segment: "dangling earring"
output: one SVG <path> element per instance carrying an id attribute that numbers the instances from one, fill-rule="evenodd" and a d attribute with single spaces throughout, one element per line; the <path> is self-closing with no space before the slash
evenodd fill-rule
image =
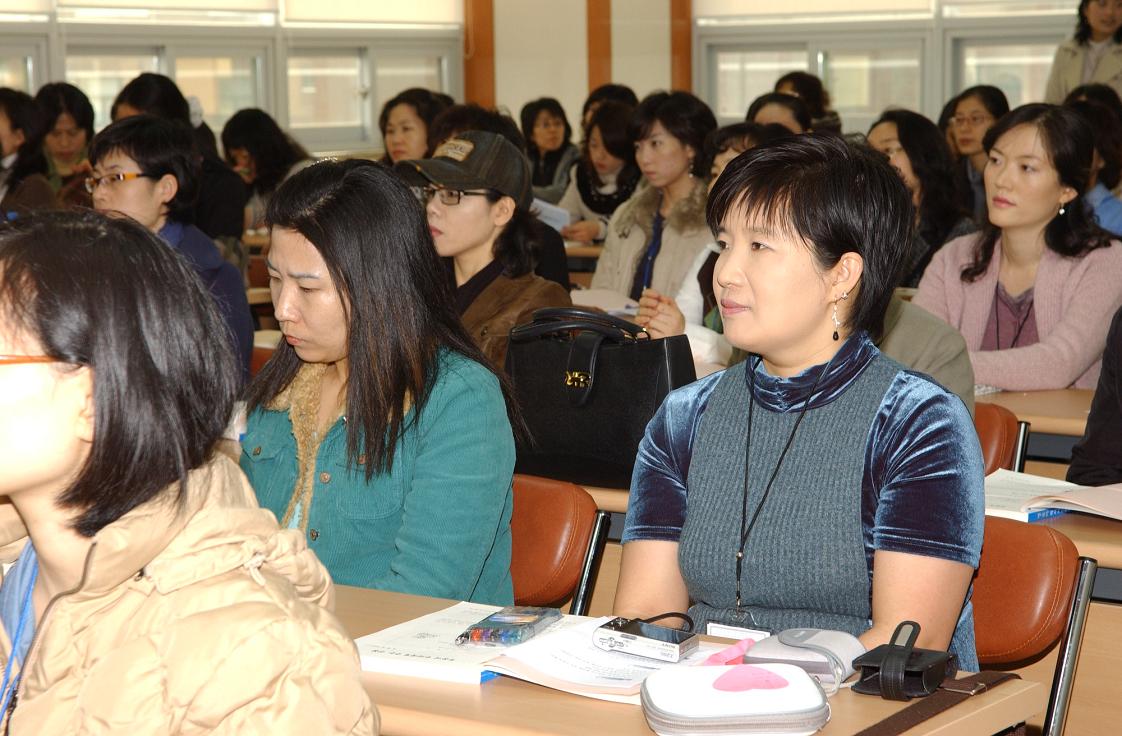
<path id="1" fill-rule="evenodd" d="M 1060 209 L 1059 207 L 1058 215 L 1062 216 L 1066 214 L 1066 210 L 1065 206 L 1061 205 Z"/>
<path id="2" fill-rule="evenodd" d="M 839 341 L 840 337 L 839 332 L 841 324 L 838 318 L 838 302 L 834 301 L 833 308 L 832 319 L 834 323 L 834 330 L 832 335 L 833 341 Z M 844 300 L 847 299 L 848 293 L 844 292 L 840 295 L 840 300 Z"/>
<path id="3" fill-rule="evenodd" d="M 688 164 L 688 174 L 690 179 L 694 179 L 695 175 L 693 169 L 694 165 L 694 161 L 691 157 Z"/>

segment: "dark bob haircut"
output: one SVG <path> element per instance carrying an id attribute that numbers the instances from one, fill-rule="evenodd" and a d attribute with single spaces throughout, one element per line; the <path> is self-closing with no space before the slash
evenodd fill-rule
<path id="1" fill-rule="evenodd" d="M 40 88 L 35 97 L 35 102 L 39 107 L 43 115 L 47 132 L 52 131 L 62 113 L 72 115 L 77 127 L 85 132 L 87 144 L 94 138 L 94 111 L 89 99 L 78 87 L 64 82 L 48 83 Z"/>
<path id="2" fill-rule="evenodd" d="M 144 72 L 125 85 L 114 100 L 111 110 L 111 119 L 117 120 L 119 106 L 124 104 L 144 113 L 190 125 L 190 112 L 188 102 L 173 80 L 166 76 L 160 74 Z"/>
<path id="3" fill-rule="evenodd" d="M 1094 146 L 1102 161 L 1102 167 L 1097 174 L 1097 181 L 1112 190 L 1118 185 L 1122 171 L 1122 121 L 1106 106 L 1090 100 L 1079 100 L 1063 105 L 1081 116 L 1095 133 Z"/>
<path id="4" fill-rule="evenodd" d="M 913 111 L 896 109 L 885 111 L 869 128 L 870 133 L 881 124 L 890 123 L 896 126 L 898 140 L 907 156 L 920 187 L 919 222 L 919 233 L 934 252 L 945 242 L 946 236 L 959 221 L 969 215 L 962 209 L 955 181 L 954 161 L 944 133 L 926 117 Z"/>
<path id="5" fill-rule="evenodd" d="M 710 108 L 699 98 L 687 91 L 654 92 L 644 98 L 635 111 L 631 122 L 630 133 L 632 140 L 637 142 L 649 137 L 656 122 L 681 143 L 692 148 L 695 153 L 690 173 L 703 178 L 709 176 L 705 164 L 704 147 L 707 136 L 717 128 L 717 122 Z"/>
<path id="6" fill-rule="evenodd" d="M 264 195 L 271 194 L 287 174 L 293 165 L 310 157 L 307 151 L 282 130 L 272 117 L 264 111 L 256 108 L 239 110 L 227 121 L 220 135 L 227 162 L 232 166 L 236 163 L 231 153 L 232 149 L 245 149 L 253 160 L 256 173 L 254 180 L 249 186 L 251 191 Z"/>
<path id="7" fill-rule="evenodd" d="M 796 94 L 806 105 L 813 119 L 824 117 L 831 101 L 820 78 L 812 74 L 802 71 L 792 71 L 779 78 L 775 84 L 774 91 L 779 93 L 782 86 L 789 85 L 793 88 Z"/>
<path id="8" fill-rule="evenodd" d="M 136 507 L 167 494 L 182 502 L 187 473 L 205 463 L 229 421 L 242 374 L 225 334 L 227 329 L 210 295 L 185 260 L 154 235 L 127 218 L 112 218 L 87 210 L 36 213 L 0 228 L 0 311 L 17 332 L 36 339 L 45 354 L 58 360 L 63 371 L 85 365 L 93 374 L 94 434 L 90 452 L 78 474 L 57 501 L 78 512 L 73 528 L 88 538 Z"/>
<path id="9" fill-rule="evenodd" d="M 1078 86 L 1069 93 L 1064 100 L 1064 105 L 1081 100 L 1088 100 L 1105 106 L 1109 109 L 1122 121 L 1122 99 L 1116 91 L 1108 85 L 1099 83 L 1091 83 Z"/>
<path id="10" fill-rule="evenodd" d="M 746 122 L 755 122 L 755 118 L 762 108 L 770 104 L 775 104 L 787 108 L 805 132 L 811 130 L 812 124 L 812 117 L 808 106 L 801 98 L 786 94 L 773 92 L 759 96 L 751 103 L 746 115 Z"/>
<path id="11" fill-rule="evenodd" d="M 505 390 L 507 384 L 468 336 L 455 308 L 452 286 L 435 248 L 424 211 L 414 194 L 397 175 L 378 163 L 361 160 L 325 161 L 307 167 L 283 182 L 267 204 L 266 225 L 298 232 L 319 251 L 346 309 L 348 362 L 352 366 L 346 386 L 348 466 L 364 468 L 366 480 L 391 469 L 395 447 L 406 427 L 406 414 L 412 406 L 414 423 L 425 409 L 440 368 L 439 351 L 442 347 L 465 356 L 492 370 Z M 303 363 L 293 348 L 283 341 L 248 388 L 248 411 L 267 405 L 294 379 Z"/>
<path id="12" fill-rule="evenodd" d="M 460 133 L 470 130 L 486 131 L 502 135 L 524 153 L 528 152 L 526 141 L 513 118 L 492 109 L 486 109 L 474 103 L 452 105 L 439 114 L 428 131 L 429 157 L 440 144 Z"/>
<path id="13" fill-rule="evenodd" d="M 734 216 L 764 223 L 805 242 L 823 271 L 835 266 L 846 252 L 860 254 L 864 265 L 847 324 L 853 331 L 865 330 L 875 342 L 881 337 L 885 312 L 894 289 L 904 249 L 899 246 L 910 241 L 915 216 L 908 191 L 885 157 L 866 147 L 854 145 L 833 134 L 795 135 L 752 149 L 732 160 L 718 179 L 708 199 L 706 215 L 710 228 L 717 233 L 726 217 Z"/>
<path id="14" fill-rule="evenodd" d="M 116 151 L 134 160 L 144 174 L 157 179 L 165 175 L 172 175 L 177 181 L 178 189 L 173 199 L 166 204 L 168 220 L 189 223 L 193 220 L 194 205 L 199 193 L 200 165 L 192 131 L 186 125 L 148 115 L 139 115 L 120 120 L 109 125 L 95 136 L 89 147 L 89 163 L 93 166 Z"/>
<path id="15" fill-rule="evenodd" d="M 633 108 L 638 105 L 639 101 L 634 91 L 629 87 L 625 85 L 608 83 L 600 86 L 590 92 L 582 107 L 582 121 L 586 118 L 592 108 L 609 101 L 619 103 Z"/>
<path id="16" fill-rule="evenodd" d="M 0 110 L 7 116 L 11 128 L 22 132 L 25 140 L 19 147 L 7 181 L 9 191 L 14 191 L 17 185 L 32 174 L 46 174 L 48 167 L 42 144 L 47 131 L 47 126 L 41 111 L 32 98 L 23 91 L 0 87 Z"/>
<path id="17" fill-rule="evenodd" d="M 1044 229 L 1045 246 L 1064 257 L 1078 258 L 1097 248 L 1110 246 L 1111 236 L 1098 226 L 1083 197 L 1090 179 L 1094 147 L 1094 133 L 1079 114 L 1069 108 L 1041 103 L 1020 106 L 1005 116 L 984 135 L 983 146 L 988 154 L 1003 135 L 1021 125 L 1034 125 L 1062 185 L 1072 188 L 1077 194 L 1064 208 L 1066 214 L 1054 216 Z M 973 262 L 963 269 L 961 279 L 966 282 L 973 282 L 985 273 L 990 263 L 1001 229 L 988 222 L 975 248 Z"/>
<path id="18" fill-rule="evenodd" d="M 1075 29 L 1074 38 L 1080 45 L 1088 45 L 1091 39 L 1092 30 L 1086 16 L 1086 11 L 1087 5 L 1094 0 L 1081 0 L 1077 12 L 1077 17 Z M 1122 43 L 1122 26 L 1113 35 L 1112 40 L 1116 43 Z"/>
<path id="19" fill-rule="evenodd" d="M 741 152 L 794 134 L 782 125 L 776 124 L 761 125 L 749 122 L 742 122 L 721 127 L 714 131 L 707 137 L 705 145 L 705 155 L 710 171 L 716 156 L 731 149 Z"/>
<path id="20" fill-rule="evenodd" d="M 634 163 L 634 142 L 630 136 L 630 122 L 635 108 L 623 104 L 607 100 L 598 106 L 589 121 L 588 130 L 590 134 L 593 128 L 598 128 L 605 148 L 614 157 L 623 160 L 625 164 Z"/>
<path id="21" fill-rule="evenodd" d="M 384 140 L 391 111 L 400 105 L 406 105 L 411 107 L 424 124 L 426 129 L 426 136 L 434 121 L 438 115 L 452 105 L 451 98 L 446 95 L 439 95 L 425 88 L 410 88 L 401 92 L 386 102 L 383 106 L 378 119 L 378 126 Z M 381 160 L 386 163 L 390 163 L 388 151 Z"/>
<path id="22" fill-rule="evenodd" d="M 1000 88 L 990 85 L 979 85 L 966 89 L 955 98 L 951 114 L 952 118 L 957 111 L 959 103 L 971 98 L 977 99 L 995 120 L 999 120 L 1010 111 L 1009 105 L 1006 96 Z"/>

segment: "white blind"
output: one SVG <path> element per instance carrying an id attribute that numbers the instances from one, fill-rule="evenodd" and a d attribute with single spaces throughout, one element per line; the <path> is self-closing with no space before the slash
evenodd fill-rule
<path id="1" fill-rule="evenodd" d="M 835 0 L 800 0 L 796 3 L 776 2 L 772 0 L 693 0 L 693 13 L 694 17 L 750 17 L 765 18 L 774 16 L 825 15 L 862 15 L 872 13 L 903 13 L 932 12 L 935 0 L 849 0 L 842 2 Z"/>
<path id="2" fill-rule="evenodd" d="M 411 0 L 390 2 L 383 0 L 279 0 L 283 6 L 286 20 L 299 22 L 416 23 L 463 23 L 463 7 L 465 0 Z"/>
<path id="3" fill-rule="evenodd" d="M 54 0 L 59 9 L 83 8 L 108 9 L 180 10 L 197 11 L 275 11 L 277 7 L 277 0 Z M 4 0 L 5 6 L 12 0 Z M 50 4 L 50 0 L 43 0 L 46 4 Z M 25 0 L 16 0 L 17 3 Z"/>
<path id="4" fill-rule="evenodd" d="M 0 13 L 48 13 L 52 8 L 52 0 L 3 0 L 0 4 Z"/>

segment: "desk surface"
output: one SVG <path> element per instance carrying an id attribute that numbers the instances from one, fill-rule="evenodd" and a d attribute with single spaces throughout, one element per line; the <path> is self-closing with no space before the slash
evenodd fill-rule
<path id="1" fill-rule="evenodd" d="M 1091 389 L 1064 389 L 1060 390 L 1023 392 L 1001 392 L 976 397 L 977 402 L 997 404 L 1010 410 L 1021 420 L 1030 422 L 1033 433 L 1081 437 L 1084 432 L 1093 394 Z"/>
<path id="2" fill-rule="evenodd" d="M 518 734 L 587 736 L 591 733 L 651 736 L 640 707 L 583 698 L 505 677 L 496 678 L 480 686 L 451 684 L 404 677 L 392 677 L 363 673 L 364 684 L 380 711 L 385 736 L 415 736 L 423 734 L 446 734 L 500 736 Z M 908 733 L 948 736 L 966 733 L 993 733 L 1041 711 L 1048 695 L 1042 684 L 1017 680 L 944 713 Z M 337 585 L 336 614 L 351 635 L 357 637 L 452 604 L 448 601 Z M 899 709 L 901 704 L 855 695 L 847 689 L 831 699 L 833 710 L 831 721 L 821 733 L 827 736 L 851 734 Z"/>
<path id="3" fill-rule="evenodd" d="M 573 241 L 565 241 L 565 248 L 566 256 L 576 258 L 599 258 L 603 250 L 603 246 Z"/>

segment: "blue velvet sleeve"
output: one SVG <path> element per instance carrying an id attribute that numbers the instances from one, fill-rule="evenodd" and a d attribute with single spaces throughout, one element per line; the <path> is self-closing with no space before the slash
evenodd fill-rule
<path id="1" fill-rule="evenodd" d="M 638 450 L 629 497 L 629 505 L 621 541 L 648 540 L 678 541 L 685 519 L 687 500 L 687 479 L 694 438 L 708 399 L 724 370 L 671 392 L 648 424 Z"/>
<path id="2" fill-rule="evenodd" d="M 865 460 L 864 494 L 871 494 L 871 503 L 864 503 L 865 521 L 866 550 L 883 550 L 936 557 L 977 567 L 982 545 L 984 518 L 984 465 L 975 427 L 962 401 L 922 374 L 902 370 L 886 393 L 870 431 Z"/>

